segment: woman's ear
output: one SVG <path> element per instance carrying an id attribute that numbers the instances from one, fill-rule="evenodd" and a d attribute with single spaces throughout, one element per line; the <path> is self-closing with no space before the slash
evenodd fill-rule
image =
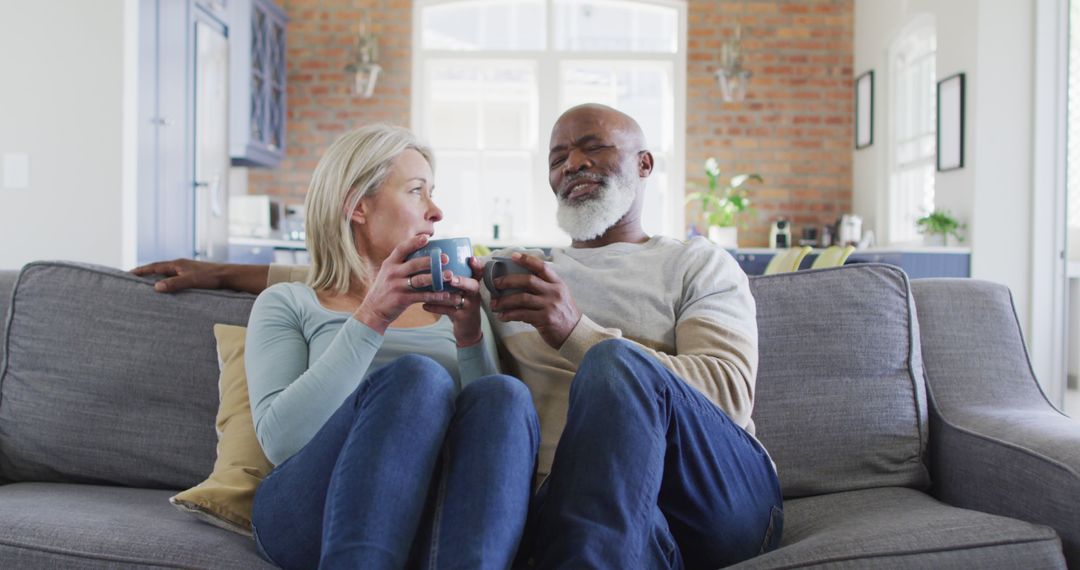
<path id="1" fill-rule="evenodd" d="M 360 224 L 366 223 L 366 215 L 367 215 L 369 206 L 366 200 L 362 198 L 354 209 L 350 214 L 351 221 Z"/>

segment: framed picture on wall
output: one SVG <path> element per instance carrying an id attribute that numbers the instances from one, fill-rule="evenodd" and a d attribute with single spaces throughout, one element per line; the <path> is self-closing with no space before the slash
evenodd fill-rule
<path id="1" fill-rule="evenodd" d="M 861 149 L 870 146 L 873 142 L 873 99 L 874 71 L 870 70 L 858 76 L 855 81 L 855 149 Z"/>
<path id="2" fill-rule="evenodd" d="M 937 171 L 947 171 L 962 168 L 964 164 L 965 93 L 965 73 L 959 73 L 940 80 L 937 84 Z"/>

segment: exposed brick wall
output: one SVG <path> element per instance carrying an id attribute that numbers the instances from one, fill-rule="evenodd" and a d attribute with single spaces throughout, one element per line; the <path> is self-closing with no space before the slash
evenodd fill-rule
<path id="1" fill-rule="evenodd" d="M 688 15 L 686 172 L 689 180 L 702 183 L 704 158 L 715 156 L 726 173 L 758 172 L 766 182 L 753 190 L 755 215 L 740 232 L 740 246 L 766 245 L 769 223 L 781 215 L 792 221 L 795 239 L 803 225 L 829 223 L 851 208 L 852 152 L 854 0 L 689 0 Z M 355 127 L 378 121 L 406 125 L 410 123 L 412 2 L 405 0 L 279 0 L 290 18 L 287 55 L 289 96 L 287 159 L 274 171 L 251 169 L 248 192 L 276 194 L 300 202 L 321 152 L 339 135 Z M 352 96 L 349 76 L 343 69 L 355 37 L 356 23 L 366 15 L 378 36 L 383 70 L 373 99 Z M 722 41 L 734 32 L 736 20 L 742 24 L 746 64 L 753 72 L 748 99 L 740 104 L 723 104 L 713 73 L 719 64 Z M 694 205 L 687 210 L 687 223 L 699 221 Z"/>
<path id="2" fill-rule="evenodd" d="M 854 11 L 853 0 L 758 0 L 713 2 L 691 0 L 688 11 L 687 179 L 704 184 L 703 162 L 712 155 L 726 174 L 756 172 L 764 178 L 765 184 L 752 184 L 751 199 L 755 212 L 739 235 L 740 246 L 766 246 L 769 224 L 781 215 L 792 222 L 795 243 L 804 225 L 830 223 L 851 208 L 853 147 L 853 73 Z M 719 66 L 722 41 L 734 35 L 736 20 L 742 24 L 744 63 L 753 73 L 747 98 L 743 103 L 723 103 L 714 73 Z M 687 207 L 687 222 L 699 221 L 695 204 Z"/>
<path id="3" fill-rule="evenodd" d="M 341 134 L 367 124 L 382 122 L 406 126 L 410 125 L 411 41 L 412 2 L 408 0 L 275 0 L 279 6 L 283 6 L 290 20 L 287 31 L 287 92 L 288 100 L 286 157 L 276 170 L 249 169 L 249 193 L 282 196 L 289 202 L 302 203 L 313 171 L 323 151 Z M 357 24 L 365 17 L 370 24 L 370 28 L 378 37 L 382 70 L 372 99 L 365 99 L 353 94 L 351 74 L 344 70 L 357 37 Z"/>

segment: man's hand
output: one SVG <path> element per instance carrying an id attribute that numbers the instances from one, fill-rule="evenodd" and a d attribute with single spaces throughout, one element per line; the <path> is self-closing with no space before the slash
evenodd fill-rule
<path id="1" fill-rule="evenodd" d="M 526 275 L 518 274 L 505 276 L 495 280 L 494 285 L 500 289 L 522 289 L 521 293 L 506 295 L 491 300 L 491 307 L 501 321 L 521 321 L 533 325 L 547 344 L 556 349 L 560 348 L 580 320 L 581 314 L 574 301 L 568 288 L 551 267 L 538 257 L 515 252 L 511 257 L 517 264 L 530 270 L 532 274 Z"/>
<path id="2" fill-rule="evenodd" d="M 186 289 L 215 289 L 228 288 L 258 294 L 266 287 L 268 265 L 258 265 L 225 264 L 182 259 L 177 259 L 171 261 L 157 262 L 134 268 L 130 272 L 138 276 L 165 275 L 169 277 L 155 283 L 154 287 L 157 292 L 174 292 Z"/>

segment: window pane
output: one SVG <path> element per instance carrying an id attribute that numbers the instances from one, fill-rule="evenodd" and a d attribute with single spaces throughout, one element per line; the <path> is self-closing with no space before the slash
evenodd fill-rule
<path id="1" fill-rule="evenodd" d="M 920 240 L 914 221 L 934 208 L 936 103 L 935 34 L 932 24 L 919 28 L 900 38 L 891 48 L 895 82 L 893 86 L 893 132 L 891 167 L 892 171 L 889 208 L 889 241 L 894 242 L 911 242 Z"/>
<path id="2" fill-rule="evenodd" d="M 553 28 L 555 49 L 570 51 L 598 51 L 676 53 L 678 42 L 678 14 L 675 8 L 647 4 L 625 0 L 555 0 Z"/>
<path id="3" fill-rule="evenodd" d="M 671 233 L 666 229 L 665 222 L 669 217 L 668 207 L 675 202 L 669 199 L 668 194 L 671 188 L 668 171 L 670 157 L 666 154 L 654 154 L 654 169 L 647 181 L 642 208 L 642 223 L 644 231 L 650 235 Z M 677 203 L 681 205 L 681 200 Z"/>
<path id="4" fill-rule="evenodd" d="M 589 102 L 605 104 L 616 108 L 635 118 L 644 132 L 649 149 L 655 153 L 670 152 L 673 146 L 674 118 L 672 69 L 670 64 L 662 62 L 636 61 L 617 62 L 605 61 L 571 61 L 561 65 L 562 109 Z"/>
<path id="5" fill-rule="evenodd" d="M 492 227 L 497 222 L 500 226 L 499 239 L 504 241 L 525 235 L 529 230 L 530 221 L 526 215 L 533 210 L 530 206 L 531 193 L 529 189 L 533 174 L 533 154 L 524 152 L 491 152 L 485 154 L 483 161 L 482 180 L 481 184 L 483 195 L 481 204 L 486 205 L 478 214 L 484 217 L 479 227 L 483 230 L 483 237 L 494 238 Z"/>
<path id="6" fill-rule="evenodd" d="M 426 134 L 433 147 L 448 149 L 533 149 L 536 145 L 538 115 L 537 108 L 538 91 L 534 62 L 504 61 L 460 61 L 430 60 L 427 67 L 429 93 L 424 102 Z"/>
<path id="7" fill-rule="evenodd" d="M 545 24 L 546 12 L 543 0 L 467 0 L 424 7 L 421 14 L 422 43 L 424 49 L 469 51 L 484 50 L 543 50 L 545 46 Z"/>
<path id="8" fill-rule="evenodd" d="M 443 212 L 443 219 L 435 229 L 438 237 L 454 237 L 471 235 L 471 230 L 482 223 L 475 206 L 480 200 L 480 182 L 479 153 L 473 152 L 435 150 L 437 170 L 435 174 L 436 186 L 434 200 Z"/>

